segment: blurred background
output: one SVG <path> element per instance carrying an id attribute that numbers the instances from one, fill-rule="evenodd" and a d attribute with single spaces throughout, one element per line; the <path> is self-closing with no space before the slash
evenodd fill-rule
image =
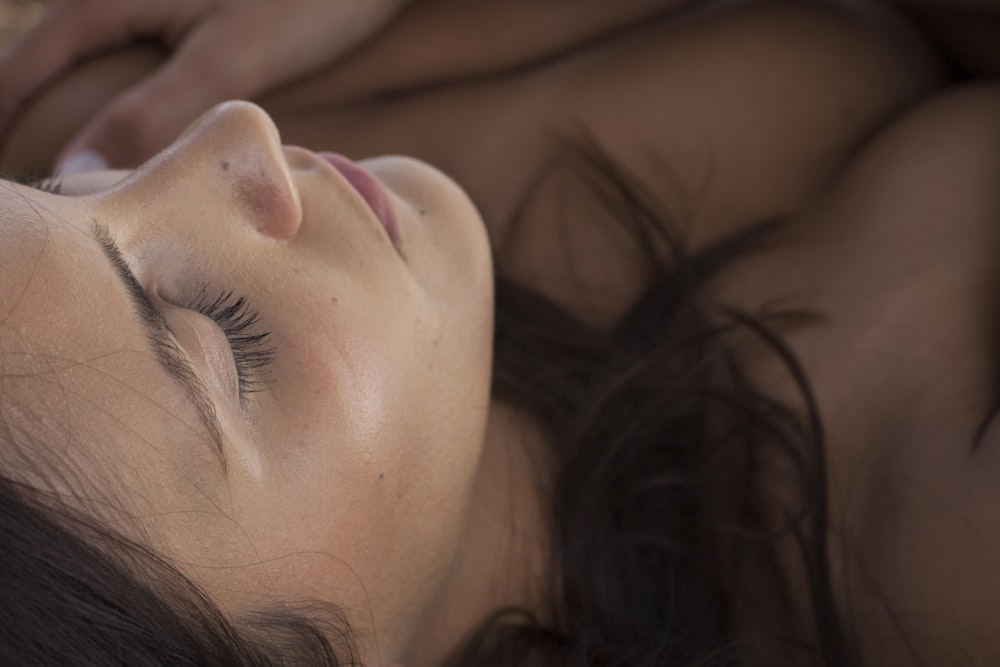
<path id="1" fill-rule="evenodd" d="M 45 4 L 45 0 L 0 0 L 0 49 L 5 49 L 21 30 L 37 21 Z"/>

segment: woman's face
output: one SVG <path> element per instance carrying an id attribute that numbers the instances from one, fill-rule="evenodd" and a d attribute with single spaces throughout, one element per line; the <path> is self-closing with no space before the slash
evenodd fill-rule
<path id="1" fill-rule="evenodd" d="M 488 407 L 492 325 L 492 275 L 486 232 L 472 204 L 453 182 L 422 163 L 392 156 L 363 163 L 385 187 L 399 233 L 395 243 L 358 192 L 328 161 L 300 148 L 282 148 L 276 129 L 261 109 L 235 102 L 210 111 L 169 148 L 134 173 L 85 174 L 65 180 L 62 197 L 12 185 L 0 188 L 0 347 L 4 369 L 3 417 L 9 422 L 24 414 L 39 445 L 23 455 L 46 466 L 45 482 L 71 494 L 126 532 L 161 550 L 229 609 L 318 599 L 341 605 L 359 632 L 362 647 L 396 648 L 440 588 L 462 537 L 467 498 L 480 451 Z"/>

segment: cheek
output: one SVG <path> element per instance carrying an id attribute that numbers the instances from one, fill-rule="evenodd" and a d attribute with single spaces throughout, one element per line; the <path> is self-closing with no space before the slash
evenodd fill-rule
<path id="1" fill-rule="evenodd" d="M 469 343 L 468 332 L 444 330 L 439 319 L 431 323 L 417 319 L 409 327 L 364 327 L 380 334 L 376 337 L 343 327 L 333 336 L 339 343 L 326 349 L 323 362 L 304 348 L 282 347 L 273 390 L 261 397 L 264 404 L 262 456 L 267 462 L 265 477 L 256 481 L 267 490 L 247 497 L 248 506 L 263 497 L 271 498 L 267 512 L 309 518 L 310 525 L 323 526 L 333 544 L 380 545 L 448 541 L 461 517 L 481 447 L 488 405 L 489 339 Z M 319 533 L 310 529 L 302 534 L 316 539 Z M 294 518 L 295 526 L 307 523 Z"/>
<path id="2" fill-rule="evenodd" d="M 260 437 L 251 441 L 261 465 L 253 470 L 231 470 L 228 487 L 234 500 L 233 516 L 252 541 L 260 559 L 276 562 L 273 577 L 285 577 L 291 586 L 305 579 L 282 568 L 319 568 L 305 578 L 339 589 L 323 599 L 353 599 L 345 581 L 361 581 L 368 596 L 390 600 L 404 595 L 411 601 L 431 596 L 454 553 L 464 525 L 473 477 L 478 464 L 489 403 L 491 305 L 487 298 L 463 304 L 430 302 L 423 294 L 404 289 L 376 294 L 343 288 L 338 294 L 337 307 L 325 317 L 287 318 L 283 321 L 308 322 L 311 328 L 272 332 L 278 353 L 271 385 L 253 399 L 259 405 Z M 325 554 L 327 562 L 289 559 L 290 554 Z"/>
<path id="3" fill-rule="evenodd" d="M 454 303 L 439 304 L 411 285 L 369 293 L 353 283 L 337 292 L 337 303 L 320 318 L 313 310 L 305 317 L 283 319 L 308 323 L 312 330 L 275 331 L 272 339 L 278 352 L 272 386 L 261 394 L 264 406 L 265 447 L 273 447 L 275 460 L 298 466 L 314 467 L 329 459 L 323 469 L 351 470 L 366 474 L 391 473 L 404 467 L 420 469 L 422 459 L 444 443 L 465 440 L 484 422 L 488 396 L 492 320 L 489 300 L 472 301 L 471 307 L 457 308 Z"/>

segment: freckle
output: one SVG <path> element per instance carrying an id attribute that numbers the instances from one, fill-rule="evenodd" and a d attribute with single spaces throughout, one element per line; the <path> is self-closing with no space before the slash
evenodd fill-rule
<path id="1" fill-rule="evenodd" d="M 228 161 L 224 161 L 221 165 L 224 171 L 228 171 L 230 167 L 230 163 Z"/>
<path id="2" fill-rule="evenodd" d="M 428 369 L 433 369 L 434 367 L 434 366 L 433 362 L 428 362 L 428 366 L 427 364 Z"/>
<path id="3" fill-rule="evenodd" d="M 426 209 L 421 208 L 420 210 L 419 208 L 419 215 L 424 216 L 428 213 L 427 212 Z"/>

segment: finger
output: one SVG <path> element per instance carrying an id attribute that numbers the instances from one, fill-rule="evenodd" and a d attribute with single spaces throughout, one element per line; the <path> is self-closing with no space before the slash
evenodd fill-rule
<path id="1" fill-rule="evenodd" d="M 231 58 L 232 48 L 223 40 L 218 40 L 214 30 L 199 30 L 160 69 L 113 100 L 96 114 L 75 136 L 60 154 L 59 162 L 82 150 L 95 151 L 114 167 L 135 167 L 168 145 L 196 118 L 214 105 L 225 100 L 250 96 L 254 92 L 247 89 L 249 79 L 240 70 L 247 61 Z"/>
<path id="2" fill-rule="evenodd" d="M 6 128 L 12 117 L 26 100 L 78 58 L 121 44 L 165 21 L 163 6 L 171 3 L 138 3 L 133 0 L 63 0 L 53 3 L 36 27 L 21 37 L 8 51 L 0 62 L 0 128 Z"/>

